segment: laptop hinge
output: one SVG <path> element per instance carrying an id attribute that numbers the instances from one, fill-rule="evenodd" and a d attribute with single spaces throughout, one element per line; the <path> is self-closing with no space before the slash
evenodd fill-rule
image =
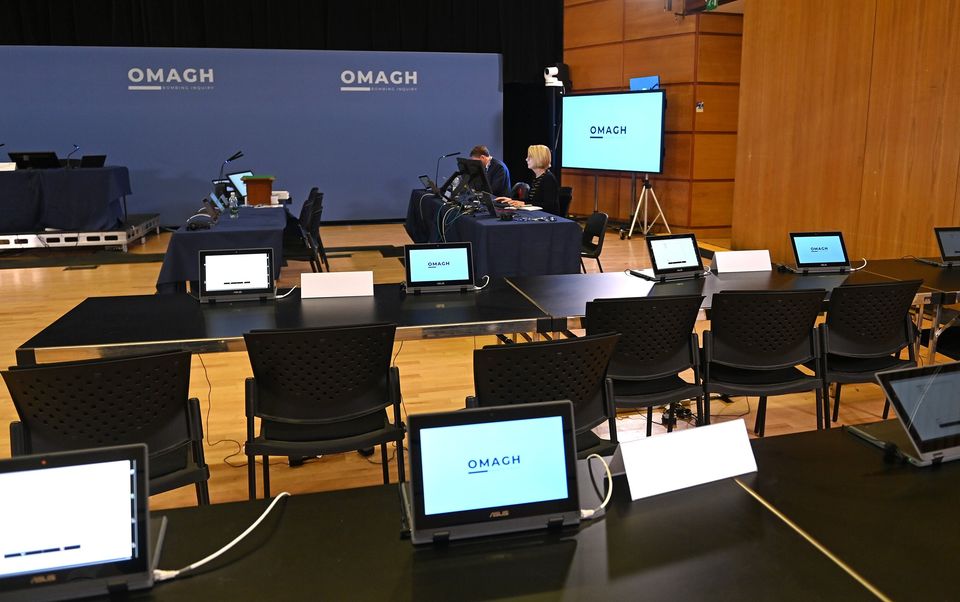
<path id="1" fill-rule="evenodd" d="M 449 543 L 450 539 L 450 531 L 441 531 L 433 533 L 433 544 L 445 544 Z"/>
<path id="2" fill-rule="evenodd" d="M 555 517 L 548 519 L 547 526 L 548 530 L 558 530 L 563 527 L 564 523 L 563 517 Z"/>

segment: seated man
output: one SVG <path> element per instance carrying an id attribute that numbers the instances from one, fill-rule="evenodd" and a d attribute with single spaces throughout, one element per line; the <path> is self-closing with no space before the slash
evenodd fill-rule
<path id="1" fill-rule="evenodd" d="M 497 197 L 510 195 L 511 185 L 510 174 L 504 163 L 492 157 L 486 146 L 480 145 L 474 147 L 470 152 L 470 158 L 480 160 L 485 167 L 492 194 Z"/>

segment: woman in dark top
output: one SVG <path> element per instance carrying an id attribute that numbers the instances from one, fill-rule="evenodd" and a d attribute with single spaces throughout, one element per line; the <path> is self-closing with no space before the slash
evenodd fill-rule
<path id="1" fill-rule="evenodd" d="M 526 161 L 528 168 L 534 172 L 535 179 L 531 185 L 528 197 L 524 200 L 516 200 L 505 197 L 498 197 L 497 201 L 507 203 L 516 207 L 523 206 L 527 204 L 541 207 L 544 211 L 556 215 L 560 215 L 559 198 L 559 190 L 558 183 L 555 177 L 549 170 L 552 158 L 549 148 L 543 145 L 531 145 L 528 149 L 528 154 Z"/>

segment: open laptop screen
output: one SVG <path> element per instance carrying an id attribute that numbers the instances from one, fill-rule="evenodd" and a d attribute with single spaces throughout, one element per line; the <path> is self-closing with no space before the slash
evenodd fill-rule
<path id="1" fill-rule="evenodd" d="M 935 232 L 943 261 L 960 261 L 960 227 L 944 227 L 940 228 L 935 228 Z"/>
<path id="2" fill-rule="evenodd" d="M 472 286 L 474 282 L 472 248 L 470 242 L 457 242 L 455 243 L 434 243 L 405 246 L 405 262 L 407 289 L 438 287 Z"/>
<path id="3" fill-rule="evenodd" d="M 0 462 L 0 534 L 0 595 L 22 590 L 35 599 L 63 598 L 107 592 L 107 583 L 126 582 L 131 589 L 149 585 L 147 490 L 146 446 L 136 445 L 66 453 L 22 457 Z"/>
<path id="4" fill-rule="evenodd" d="M 877 378 L 894 407 L 897 414 L 919 451 L 923 454 L 960 447 L 960 370 L 960 362 L 878 373 Z"/>
<path id="5" fill-rule="evenodd" d="M 849 267 L 849 261 L 841 232 L 809 232 L 805 233 L 789 233 L 796 262 L 797 268 L 826 267 Z"/>
<path id="6" fill-rule="evenodd" d="M 204 250 L 199 252 L 200 268 L 200 299 L 233 299 L 270 297 L 275 294 L 275 281 L 273 273 L 273 248 L 268 248 L 256 249 Z"/>
<path id="7" fill-rule="evenodd" d="M 694 234 L 677 234 L 675 235 L 649 236 L 646 239 L 649 253 L 655 275 L 668 274 L 677 274 L 689 272 L 703 272 L 702 261 Z"/>

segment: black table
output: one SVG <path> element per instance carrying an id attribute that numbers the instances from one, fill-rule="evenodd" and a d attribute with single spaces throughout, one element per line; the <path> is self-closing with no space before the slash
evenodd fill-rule
<path id="1" fill-rule="evenodd" d="M 0 172 L 0 233 L 40 232 L 47 228 L 77 231 L 103 231 L 116 229 L 124 215 L 122 201 L 131 191 L 128 169 L 120 165 L 100 168 L 54 169 L 35 169 Z"/>
<path id="2" fill-rule="evenodd" d="M 866 588 L 759 502 L 732 478 L 631 503 L 625 482 L 619 478 L 605 518 L 564 532 L 520 535 L 457 543 L 445 548 L 416 549 L 400 537 L 399 503 L 396 485 L 297 496 L 284 500 L 248 540 L 192 577 L 161 584 L 134 597 L 145 599 L 292 599 L 311 598 L 365 600 L 502 599 L 797 599 L 874 599 Z M 943 465 L 938 472 L 882 464 L 882 453 L 838 429 L 753 440 L 760 473 L 739 478 L 883 593 L 897 599 L 948 599 L 956 596 L 952 570 L 960 547 L 958 524 L 952 517 L 960 486 L 960 465 Z M 159 565 L 166 569 L 180 568 L 221 547 L 254 520 L 267 504 L 265 500 L 168 511 L 167 539 Z"/>
<path id="3" fill-rule="evenodd" d="M 285 208 L 278 206 L 269 206 L 265 208 L 241 207 L 238 217 L 231 220 L 227 212 L 209 229 L 190 230 L 183 226 L 171 236 L 157 282 L 157 291 L 162 293 L 185 292 L 187 282 L 196 282 L 199 277 L 199 251 L 205 250 L 264 248 L 273 248 L 275 275 L 279 276 L 283 260 L 283 232 L 287 221 Z"/>
<path id="4" fill-rule="evenodd" d="M 478 279 L 485 275 L 493 277 L 551 274 L 579 274 L 582 231 L 576 222 L 538 211 L 518 211 L 515 221 L 500 221 L 483 210 L 473 215 L 447 214 L 441 199 L 416 189 L 411 195 L 405 228 L 413 241 L 419 243 L 446 241 L 468 241 L 472 243 L 476 275 Z"/>
<path id="5" fill-rule="evenodd" d="M 553 330 L 551 319 L 500 279 L 495 279 L 484 290 L 474 293 L 404 294 L 399 284 L 375 285 L 373 297 L 301 299 L 299 289 L 283 299 L 267 302 L 256 301 L 204 304 L 187 294 L 154 295 L 88 298 L 25 343 L 16 351 L 18 365 L 103 357 L 112 357 L 183 349 L 198 353 L 244 350 L 243 334 L 249 330 L 339 326 L 388 322 L 398 324 L 397 339 L 401 340 L 530 332 L 549 332 Z"/>

